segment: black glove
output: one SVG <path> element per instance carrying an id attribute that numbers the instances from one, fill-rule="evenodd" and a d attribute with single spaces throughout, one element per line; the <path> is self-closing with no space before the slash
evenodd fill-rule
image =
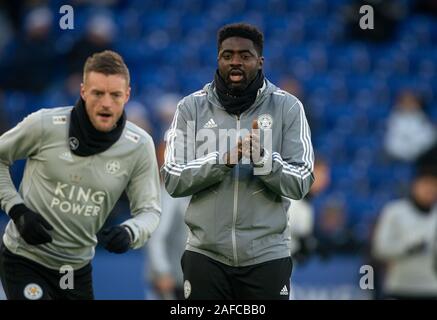
<path id="1" fill-rule="evenodd" d="M 317 244 L 317 240 L 313 237 L 310 235 L 306 235 L 308 236 L 302 236 L 297 238 L 298 244 L 299 242 L 299 247 L 298 251 L 293 254 L 293 258 L 300 264 L 304 264 L 313 253 L 315 253 L 316 248 Z"/>
<path id="2" fill-rule="evenodd" d="M 97 235 L 99 243 L 103 245 L 109 252 L 118 253 L 123 253 L 129 250 L 132 241 L 131 236 L 132 232 L 126 226 L 122 226 L 118 226 L 108 227 L 103 230 Z"/>
<path id="3" fill-rule="evenodd" d="M 30 245 L 37 245 L 52 242 L 52 237 L 46 230 L 53 230 L 53 227 L 39 214 L 34 212 L 29 209 L 23 204 L 19 204 L 14 206 L 13 206 L 9 212 L 9 214 L 22 238 Z"/>
<path id="4" fill-rule="evenodd" d="M 406 253 L 407 256 L 410 256 L 423 253 L 424 252 L 427 250 L 427 244 L 425 240 L 423 240 L 419 242 L 414 244 L 407 248 Z"/>

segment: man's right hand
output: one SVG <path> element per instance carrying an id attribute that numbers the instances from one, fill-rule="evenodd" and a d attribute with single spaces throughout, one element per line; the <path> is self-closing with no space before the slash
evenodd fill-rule
<path id="1" fill-rule="evenodd" d="M 34 212 L 29 209 L 23 204 L 19 204 L 12 207 L 9 214 L 22 238 L 30 245 L 37 245 L 52 242 L 52 237 L 46 230 L 53 230 L 53 228 L 41 215 Z"/>
<path id="2" fill-rule="evenodd" d="M 427 249 L 427 243 L 425 240 L 421 240 L 409 246 L 406 251 L 406 254 L 409 256 L 420 254 L 424 253 Z"/>
<path id="3" fill-rule="evenodd" d="M 241 137 L 238 141 L 237 146 L 228 152 L 224 153 L 223 160 L 227 167 L 234 167 L 235 165 L 239 163 L 242 157 L 242 142 Z"/>

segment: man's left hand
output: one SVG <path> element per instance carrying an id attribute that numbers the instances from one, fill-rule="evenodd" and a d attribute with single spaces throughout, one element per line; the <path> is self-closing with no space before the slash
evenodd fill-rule
<path id="1" fill-rule="evenodd" d="M 263 150 L 261 150 L 260 139 L 260 129 L 259 129 L 257 120 L 253 120 L 252 125 L 252 132 L 244 137 L 243 140 L 243 156 L 247 158 L 250 158 L 252 163 L 257 163 L 262 159 L 263 155 Z"/>

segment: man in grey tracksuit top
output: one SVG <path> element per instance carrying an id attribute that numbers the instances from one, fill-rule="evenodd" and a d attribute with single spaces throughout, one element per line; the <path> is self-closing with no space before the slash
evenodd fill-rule
<path id="1" fill-rule="evenodd" d="M 85 66 L 81 98 L 75 106 L 40 110 L 27 116 L 21 123 L 0 137 L 0 201 L 2 209 L 12 218 L 7 225 L 0 254 L 0 275 L 8 299 L 92 299 L 93 295 L 90 263 L 98 240 L 111 252 L 118 253 L 142 247 L 157 227 L 160 216 L 160 205 L 159 172 L 152 138 L 140 128 L 125 120 L 124 105 L 129 95 L 129 77 L 127 68 L 119 55 L 109 50 L 89 57 Z M 109 227 L 98 234 L 124 189 L 129 197 L 132 217 L 118 226 Z M 27 158 L 23 179 L 18 192 L 12 183 L 8 168 L 15 160 Z M 60 279 L 66 269 L 74 270 L 74 284 L 67 288 L 60 287 Z"/>
<path id="2" fill-rule="evenodd" d="M 291 262 L 287 232 L 287 208 L 289 201 L 283 198 L 301 199 L 308 191 L 314 179 L 312 174 L 314 158 L 309 129 L 302 104 L 297 98 L 281 90 L 262 76 L 262 34 L 252 26 L 244 24 L 224 26 L 219 33 L 219 68 L 213 82 L 208 84 L 201 90 L 182 99 L 178 105 L 168 136 L 165 164 L 161 169 L 168 192 L 174 197 L 192 196 L 185 219 L 190 231 L 182 262 L 185 281 L 185 297 L 192 299 L 244 299 L 249 298 L 288 299 Z M 260 135 L 268 138 L 259 138 L 262 150 L 256 162 L 244 156 L 244 143 L 250 140 L 250 128 L 259 128 Z M 223 96 L 222 92 L 239 84 L 248 82 L 240 97 Z M 238 160 L 231 164 L 232 156 L 232 151 L 238 152 Z M 230 147 L 224 149 L 232 132 L 236 133 L 237 138 L 230 138 Z"/>

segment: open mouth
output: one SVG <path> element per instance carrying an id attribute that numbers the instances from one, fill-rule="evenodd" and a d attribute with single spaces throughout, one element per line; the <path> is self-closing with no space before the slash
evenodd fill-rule
<path id="1" fill-rule="evenodd" d="M 112 114 L 110 113 L 104 112 L 100 112 L 97 114 L 99 118 L 106 120 L 111 118 L 112 116 Z"/>
<path id="2" fill-rule="evenodd" d="M 242 71 L 238 70 L 231 70 L 229 74 L 229 78 L 231 82 L 240 82 L 244 80 L 244 73 Z"/>

